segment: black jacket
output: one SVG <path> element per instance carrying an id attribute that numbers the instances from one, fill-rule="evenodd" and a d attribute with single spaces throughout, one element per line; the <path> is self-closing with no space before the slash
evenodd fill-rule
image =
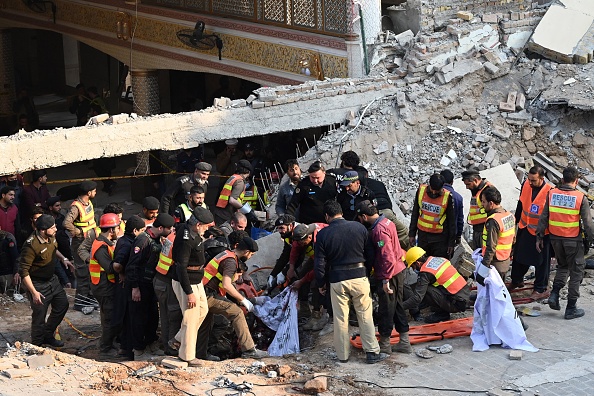
<path id="1" fill-rule="evenodd" d="M 295 190 L 295 192 L 287 208 L 286 213 L 294 216 L 299 207 L 297 222 L 308 224 L 317 222 L 321 223 L 325 223 L 325 217 L 323 211 L 323 204 L 328 200 L 335 199 L 337 193 L 335 179 L 327 174 L 321 187 L 314 186 L 310 179 L 306 178 L 300 181 Z"/>

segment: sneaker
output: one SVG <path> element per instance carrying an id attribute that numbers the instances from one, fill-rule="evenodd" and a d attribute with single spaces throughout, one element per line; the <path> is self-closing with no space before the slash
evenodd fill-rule
<path id="1" fill-rule="evenodd" d="M 385 353 L 379 353 L 367 352 L 366 355 L 366 362 L 369 364 L 374 364 L 381 361 L 385 360 L 389 355 Z"/>
<path id="2" fill-rule="evenodd" d="M 253 348 L 251 349 L 243 352 L 242 354 L 242 358 L 246 358 L 259 359 L 269 356 L 267 352 L 265 351 L 258 350 L 257 348 Z"/>
<path id="3" fill-rule="evenodd" d="M 329 320 L 329 316 L 327 313 L 323 313 L 319 319 L 313 324 L 312 330 L 315 331 L 320 331 L 324 329 L 324 328 L 327 324 Z"/>
<path id="4" fill-rule="evenodd" d="M 90 305 L 89 306 L 85 305 L 75 304 L 73 307 L 73 309 L 81 312 L 85 315 L 90 315 L 95 309 L 95 307 Z"/>
<path id="5" fill-rule="evenodd" d="M 163 348 L 162 350 L 160 343 L 157 341 L 155 341 L 146 346 L 146 351 L 147 349 L 149 353 L 154 354 L 163 354 Z"/>
<path id="6" fill-rule="evenodd" d="M 64 346 L 64 342 L 60 340 L 58 340 L 53 337 L 48 337 L 44 339 L 43 343 L 52 347 L 62 347 Z"/>

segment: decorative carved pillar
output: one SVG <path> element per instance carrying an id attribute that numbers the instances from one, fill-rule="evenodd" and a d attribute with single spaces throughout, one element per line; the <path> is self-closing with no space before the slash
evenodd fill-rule
<path id="1" fill-rule="evenodd" d="M 346 34 L 345 37 L 345 41 L 347 53 L 348 75 L 349 78 L 360 78 L 364 76 L 364 64 L 362 48 L 362 44 L 359 35 L 355 34 Z"/>
<path id="2" fill-rule="evenodd" d="M 2 71 L 0 74 L 0 115 L 7 123 L 12 113 L 12 105 L 15 99 L 15 87 L 12 44 L 10 30 L 0 30 L 0 70 Z"/>

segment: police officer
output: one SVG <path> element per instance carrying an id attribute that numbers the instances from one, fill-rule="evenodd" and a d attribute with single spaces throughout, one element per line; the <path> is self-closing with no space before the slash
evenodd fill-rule
<path id="1" fill-rule="evenodd" d="M 205 197 L 205 191 L 202 186 L 196 185 L 198 186 L 192 186 L 188 195 L 187 196 L 187 201 L 177 206 L 174 212 L 173 216 L 177 224 L 178 223 L 184 223 L 191 216 L 194 209 L 199 206 L 205 209 L 209 209 L 208 208 L 204 201 Z"/>
<path id="2" fill-rule="evenodd" d="M 456 236 L 456 222 L 453 198 L 449 191 L 444 189 L 444 178 L 438 174 L 434 174 L 430 177 L 429 184 L 421 184 L 417 191 L 411 216 L 411 221 L 409 229 L 409 242 L 411 246 L 417 245 L 422 248 L 431 256 L 448 257 L 452 256 L 454 248 Z M 418 234 L 418 241 L 415 243 L 415 238 Z"/>
<path id="3" fill-rule="evenodd" d="M 36 221 L 36 230 L 26 241 L 22 248 L 19 271 L 31 303 L 32 313 L 31 342 L 36 345 L 46 344 L 55 347 L 62 347 L 65 343 L 54 338 L 54 332 L 66 314 L 69 305 L 66 294 L 55 273 L 56 256 L 63 262 L 65 258 L 57 249 L 55 238 L 56 228 L 54 218 L 49 215 L 41 215 Z M 51 304 L 51 312 L 46 322 L 47 309 Z"/>
<path id="4" fill-rule="evenodd" d="M 465 279 L 461 276 L 449 261 L 445 258 L 428 256 L 422 248 L 414 246 L 406 252 L 405 259 L 409 267 L 413 268 L 418 274 L 418 280 L 411 296 L 402 303 L 405 310 L 417 310 L 421 302 L 433 308 L 434 312 L 424 319 L 426 323 L 435 323 L 450 320 L 450 313 L 463 312 L 466 308 L 470 294 L 470 290 Z"/>
<path id="5" fill-rule="evenodd" d="M 375 200 L 375 194 L 367 187 L 361 184 L 358 173 L 354 170 L 351 170 L 344 173 L 342 180 L 340 183 L 342 189 L 336 198 L 337 202 L 341 205 L 343 212 L 343 217 L 348 220 L 355 220 L 357 215 L 355 209 L 356 205 L 366 200 L 370 201 L 374 204 Z"/>
<path id="6" fill-rule="evenodd" d="M 147 346 L 152 346 L 153 342 L 157 340 L 156 332 L 159 320 L 157 302 L 153 286 L 153 280 L 162 246 L 161 238 L 166 237 L 171 233 L 174 225 L 174 220 L 172 216 L 166 213 L 160 213 L 151 227 L 147 229 L 136 237 L 129 260 L 125 268 L 127 298 L 130 319 L 128 333 L 129 338 L 135 357 L 141 356 Z"/>
<path id="7" fill-rule="evenodd" d="M 137 215 L 143 219 L 146 227 L 152 225 L 158 214 L 159 210 L 160 203 L 158 199 L 152 196 L 144 197 L 142 204 L 142 212 Z"/>
<path id="8" fill-rule="evenodd" d="M 585 233 L 588 245 L 594 237 L 594 226 L 588 201 L 577 188 L 579 173 L 575 167 L 569 167 L 563 170 L 563 176 L 562 185 L 549 191 L 544 209 L 539 219 L 536 231 L 537 240 L 536 245 L 537 251 L 541 251 L 543 247 L 545 234 L 547 227 L 550 233 L 551 242 L 557 261 L 557 270 L 552 289 L 548 302 L 550 309 L 560 310 L 559 295 L 560 290 L 564 287 L 569 276 L 568 291 L 568 301 L 565 312 L 564 318 L 568 320 L 584 316 L 585 311 L 576 305 L 579 294 L 579 287 L 583 277 L 585 265 L 582 231 Z"/>
<path id="9" fill-rule="evenodd" d="M 325 217 L 323 211 L 323 206 L 326 201 L 335 199 L 337 193 L 335 180 L 332 176 L 326 175 L 325 169 L 319 161 L 315 161 L 308 169 L 309 177 L 300 181 L 295 190 L 295 192 L 287 208 L 286 213 L 295 217 L 298 209 L 298 214 L 297 221 L 307 224 L 325 222 Z"/>
<path id="10" fill-rule="evenodd" d="M 172 214 L 177 206 L 185 202 L 187 196 L 190 192 L 192 186 L 197 185 L 202 186 L 206 194 L 208 184 L 208 180 L 212 167 L 208 162 L 200 162 L 196 164 L 194 173 L 191 175 L 186 175 L 179 178 L 171 185 L 170 185 L 161 199 L 161 205 L 160 212 Z"/>
<path id="11" fill-rule="evenodd" d="M 92 312 L 83 302 L 90 301 L 90 276 L 87 263 L 81 258 L 78 252 L 80 246 L 88 234 L 88 232 L 96 227 L 94 208 L 91 200 L 95 198 L 96 194 L 97 183 L 93 181 L 87 180 L 80 183 L 80 195 L 72 203 L 63 223 L 64 228 L 70 233 L 71 239 L 71 252 L 74 258 L 75 274 L 77 283 L 76 290 L 74 309 L 81 311 L 86 310 L 88 314 Z"/>

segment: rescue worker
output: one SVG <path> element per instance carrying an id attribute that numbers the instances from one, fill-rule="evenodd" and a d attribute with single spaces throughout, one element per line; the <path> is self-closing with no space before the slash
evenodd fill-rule
<path id="1" fill-rule="evenodd" d="M 173 278 L 172 283 L 172 288 L 179 303 L 183 317 L 179 331 L 175 334 L 169 334 L 173 337 L 168 342 L 168 346 L 174 350 L 178 350 L 178 355 L 180 359 L 187 362 L 189 366 L 196 367 L 201 365 L 200 359 L 196 359 L 196 350 L 198 331 L 208 312 L 208 306 L 203 284 L 204 264 L 205 264 L 204 253 L 203 235 L 214 220 L 213 216 L 209 210 L 197 206 L 190 218 L 179 228 L 173 243 L 173 253 L 172 257 L 174 264 L 170 271 Z"/>
<path id="2" fill-rule="evenodd" d="M 395 225 L 387 218 L 379 213 L 376 206 L 371 202 L 367 200 L 359 203 L 356 207 L 358 221 L 368 228 L 370 237 L 373 244 L 375 254 L 373 267 L 375 276 L 380 283 L 377 287 L 379 310 L 378 330 L 380 334 L 379 346 L 381 352 L 389 354 L 393 352 L 412 353 L 412 348 L 409 339 L 409 327 L 406 313 L 403 307 L 403 298 L 406 266 L 403 261 L 405 253 L 400 246 L 398 236 Z M 389 340 L 394 327 L 399 334 L 399 342 L 393 348 Z"/>
<path id="3" fill-rule="evenodd" d="M 114 341 L 117 335 L 112 326 L 112 320 L 114 303 L 115 281 L 115 272 L 113 269 L 113 262 L 115 245 L 118 237 L 118 230 L 121 222 L 117 214 L 109 213 L 101 216 L 99 223 L 101 231 L 100 235 L 93 241 L 90 256 L 89 268 L 91 284 L 91 289 L 99 304 L 102 332 L 100 342 L 100 354 L 107 354 L 112 350 Z"/>
<path id="4" fill-rule="evenodd" d="M 253 176 L 245 180 L 245 188 L 244 192 L 240 196 L 240 201 L 244 204 L 248 203 L 253 210 L 258 210 L 265 211 L 267 206 L 269 203 L 268 192 L 262 187 L 258 187 L 253 181 Z"/>
<path id="5" fill-rule="evenodd" d="M 219 226 L 227 238 L 233 231 L 240 230 L 245 230 L 247 226 L 247 217 L 239 212 L 235 212 L 232 216 L 230 220 L 223 223 Z"/>
<path id="6" fill-rule="evenodd" d="M 225 297 L 228 295 L 245 307 L 248 312 L 252 312 L 254 308 L 253 304 L 238 291 L 233 284 L 246 267 L 245 263 L 259 249 L 257 244 L 251 237 L 244 237 L 237 245 L 234 250 L 227 250 L 212 258 L 204 269 L 204 276 L 202 280 L 206 293 L 209 313 L 214 315 L 219 314 L 227 318 L 230 322 L 238 338 L 238 342 L 241 348 L 243 358 L 260 359 L 269 355 L 266 352 L 256 349 L 246 321 L 245 315 L 240 307 Z"/>
<path id="7" fill-rule="evenodd" d="M 194 209 L 199 206 L 205 209 L 209 209 L 208 208 L 204 201 L 205 197 L 205 192 L 202 186 L 192 186 L 188 195 L 187 196 L 187 201 L 179 205 L 175 210 L 173 216 L 177 224 L 178 223 L 183 223 L 191 216 Z"/>
<path id="8" fill-rule="evenodd" d="M 487 218 L 487 214 L 481 202 L 480 197 L 481 192 L 487 187 L 493 185 L 488 181 L 480 177 L 480 172 L 476 169 L 470 169 L 461 173 L 462 180 L 468 190 L 470 190 L 471 194 L 470 204 L 468 218 L 468 222 L 473 228 L 472 249 L 482 248 L 482 244 L 481 240 L 484 226 Z"/>
<path id="9" fill-rule="evenodd" d="M 160 213 L 151 227 L 147 229 L 136 237 L 127 265 L 125 266 L 126 290 L 128 300 L 129 320 L 128 336 L 129 340 L 128 345 L 133 348 L 134 357 L 139 357 L 143 355 L 146 348 L 155 349 L 153 344 L 157 339 L 156 331 L 158 327 L 158 307 L 153 285 L 153 280 L 162 246 L 161 238 L 166 237 L 171 233 L 174 225 L 174 218 L 166 213 Z"/>
<path id="10" fill-rule="evenodd" d="M 39 346 L 46 344 L 56 348 L 64 345 L 63 341 L 54 338 L 55 331 L 67 312 L 69 305 L 67 296 L 55 273 L 56 257 L 63 262 L 67 259 L 58 251 L 55 239 L 56 228 L 54 218 L 49 215 L 41 215 L 36 221 L 36 230 L 25 242 L 22 249 L 19 266 L 19 274 L 27 291 L 32 310 L 31 343 Z M 46 321 L 47 310 L 51 305 L 51 312 Z"/>
<path id="11" fill-rule="evenodd" d="M 159 209 L 160 203 L 158 199 L 152 196 L 148 196 L 143 199 L 142 206 L 142 212 L 137 215 L 144 220 L 146 227 L 151 226 L 159 213 Z"/>
<path id="12" fill-rule="evenodd" d="M 276 231 L 280 234 L 280 236 L 283 241 L 283 249 L 276 263 L 267 280 L 267 285 L 268 289 L 271 289 L 277 285 L 281 285 L 285 283 L 286 277 L 286 272 L 288 271 L 287 264 L 289 263 L 290 255 L 292 248 L 292 237 L 295 226 L 298 225 L 292 215 L 284 214 L 279 216 L 275 222 Z"/>
<path id="13" fill-rule="evenodd" d="M 94 208 L 91 200 L 95 198 L 96 194 L 97 183 L 88 179 L 80 184 L 80 194 L 72 203 L 63 223 L 64 227 L 71 237 L 71 252 L 74 258 L 76 285 L 75 303 L 73 308 L 86 314 L 93 312 L 85 302 L 94 300 L 90 293 L 90 277 L 88 265 L 80 256 L 78 250 L 84 240 L 90 231 L 96 227 Z"/>
<path id="14" fill-rule="evenodd" d="M 205 194 L 207 193 L 208 181 L 212 167 L 208 162 L 200 162 L 196 164 L 194 172 L 192 175 L 186 175 L 179 178 L 171 185 L 167 189 L 161 199 L 161 203 L 160 212 L 172 214 L 177 206 L 185 202 L 192 186 L 199 185 L 203 187 Z"/>
<path id="15" fill-rule="evenodd" d="M 450 320 L 450 313 L 463 312 L 466 308 L 470 295 L 470 289 L 466 281 L 446 258 L 429 256 L 422 248 L 415 246 L 408 250 L 405 257 L 407 265 L 412 268 L 418 275 L 418 280 L 411 296 L 403 302 L 403 310 L 418 310 L 421 303 L 432 308 L 433 313 L 424 319 L 426 323 L 435 323 Z"/>
<path id="16" fill-rule="evenodd" d="M 501 200 L 501 194 L 495 187 L 489 186 L 482 191 L 480 197 L 483 206 L 488 216 L 484 226 L 482 241 L 482 265 L 489 268 L 493 265 L 501 277 L 502 281 L 505 281 L 506 274 L 509 269 L 513 242 L 515 234 L 515 219 L 513 215 L 500 206 Z M 476 279 L 480 284 L 484 285 L 484 278 L 478 274 Z"/>
<path id="17" fill-rule="evenodd" d="M 129 330 L 130 326 L 129 321 L 128 300 L 128 296 L 124 282 L 125 278 L 125 269 L 131 254 L 135 238 L 146 229 L 145 223 L 139 216 L 133 215 L 126 221 L 124 234 L 117 242 L 114 251 L 113 265 L 112 266 L 116 275 L 115 279 L 114 300 L 112 323 L 113 330 L 115 334 L 119 334 L 120 344 L 119 356 L 124 357 L 128 360 L 134 360 L 133 348 L 130 343 Z"/>
<path id="18" fill-rule="evenodd" d="M 548 287 L 550 271 L 550 238 L 548 228 L 544 230 L 543 247 L 540 252 L 536 251 L 536 230 L 539 218 L 544 208 L 548 194 L 552 186 L 545 181 L 545 170 L 539 166 L 533 166 L 528 173 L 527 178 L 522 185 L 520 195 L 515 213 L 515 221 L 518 227 L 514 243 L 510 290 L 524 286 L 524 277 L 532 264 L 535 268 L 534 290 L 529 298 L 536 300 L 541 300 L 549 297 Z"/>
<path id="19" fill-rule="evenodd" d="M 244 214 L 250 222 L 257 222 L 258 220 L 250 205 L 241 203 L 240 198 L 245 189 L 245 181 L 249 176 L 252 170 L 251 165 L 247 160 L 240 160 L 237 164 L 234 174 L 227 179 L 221 191 L 215 208 L 213 208 L 213 214 L 215 219 L 215 223 L 219 225 L 230 219 L 233 213 L 238 211 Z"/>
<path id="20" fill-rule="evenodd" d="M 347 221 L 342 217 L 342 209 L 336 201 L 331 200 L 322 205 L 325 219 L 329 226 L 321 230 L 318 234 L 315 246 L 314 270 L 317 284 L 322 286 L 319 291 L 323 296 L 326 292 L 330 293 L 334 319 L 334 345 L 339 361 L 346 364 L 350 354 L 350 335 L 348 331 L 349 306 L 352 301 L 358 320 L 361 340 L 366 356 L 366 362 L 372 364 L 386 359 L 388 355 L 380 352 L 380 348 L 376 338 L 372 312 L 372 304 L 369 280 L 366 275 L 367 271 L 366 264 L 370 265 L 373 255 L 373 249 L 369 240 L 367 229 L 361 224 L 357 222 Z M 325 286 L 329 283 L 329 291 Z"/>
<path id="21" fill-rule="evenodd" d="M 275 211 L 278 216 L 285 214 L 288 205 L 293 195 L 297 185 L 301 180 L 301 170 L 296 159 L 290 159 L 285 162 L 286 178 L 283 178 L 279 187 L 275 207 Z"/>
<path id="22" fill-rule="evenodd" d="M 453 199 L 449 191 L 444 189 L 444 180 L 442 176 L 438 174 L 432 174 L 429 180 L 429 184 L 421 184 L 416 193 L 411 216 L 411 222 L 409 228 L 410 245 L 413 246 L 417 245 L 425 250 L 428 255 L 442 257 L 451 257 L 453 253 L 456 236 L 456 223 Z M 418 234 L 418 241 L 414 240 Z"/>
<path id="23" fill-rule="evenodd" d="M 162 246 L 158 261 L 156 268 L 156 273 L 153 281 L 153 285 L 159 305 L 159 312 L 161 327 L 161 342 L 167 355 L 177 356 L 177 351 L 169 347 L 168 342 L 180 329 L 183 317 L 179 303 L 173 290 L 172 283 L 173 275 L 169 272 L 173 262 L 173 246 L 176 236 L 176 232 L 171 232 L 167 237 L 161 239 Z"/>
<path id="24" fill-rule="evenodd" d="M 375 194 L 369 189 L 361 184 L 358 173 L 355 170 L 351 170 L 344 173 L 343 178 L 339 185 L 343 188 L 338 194 L 336 198 L 337 202 L 341 205 L 343 212 L 343 217 L 348 220 L 356 220 L 357 215 L 355 208 L 358 203 L 367 200 L 375 203 Z"/>
<path id="25" fill-rule="evenodd" d="M 319 231 L 329 225 L 322 223 L 315 223 L 310 225 L 300 224 L 295 227 L 293 231 L 293 240 L 289 260 L 289 268 L 287 272 L 287 278 L 292 281 L 298 279 L 306 279 L 299 284 L 299 317 L 309 317 L 309 321 L 303 326 L 303 330 L 310 330 L 319 331 L 325 326 L 329 319 L 327 314 L 322 314 L 323 299 L 319 292 L 319 286 L 317 286 L 313 272 L 314 258 L 314 246 Z M 313 288 L 312 299 L 313 311 L 309 308 L 309 293 L 310 287 Z M 302 284 L 308 287 L 301 289 Z"/>
<path id="26" fill-rule="evenodd" d="M 568 289 L 568 300 L 564 316 L 568 320 L 583 317 L 586 311 L 576 306 L 579 295 L 579 287 L 584 274 L 585 262 L 582 232 L 584 232 L 589 246 L 594 236 L 594 226 L 588 201 L 577 188 L 579 173 L 575 167 L 568 167 L 563 170 L 562 185 L 549 191 L 544 208 L 539 219 L 536 231 L 536 248 L 540 253 L 544 248 L 544 239 L 547 227 L 550 234 L 551 243 L 557 260 L 557 270 L 548 302 L 550 309 L 560 310 L 559 294 L 569 278 Z"/>
<path id="27" fill-rule="evenodd" d="M 295 192 L 285 213 L 296 217 L 297 221 L 307 224 L 316 223 L 323 223 L 325 218 L 323 211 L 323 206 L 326 201 L 330 200 L 334 200 L 337 194 L 336 183 L 334 178 L 326 174 L 325 169 L 319 161 L 315 161 L 308 169 L 309 177 L 300 181 L 295 190 Z"/>

